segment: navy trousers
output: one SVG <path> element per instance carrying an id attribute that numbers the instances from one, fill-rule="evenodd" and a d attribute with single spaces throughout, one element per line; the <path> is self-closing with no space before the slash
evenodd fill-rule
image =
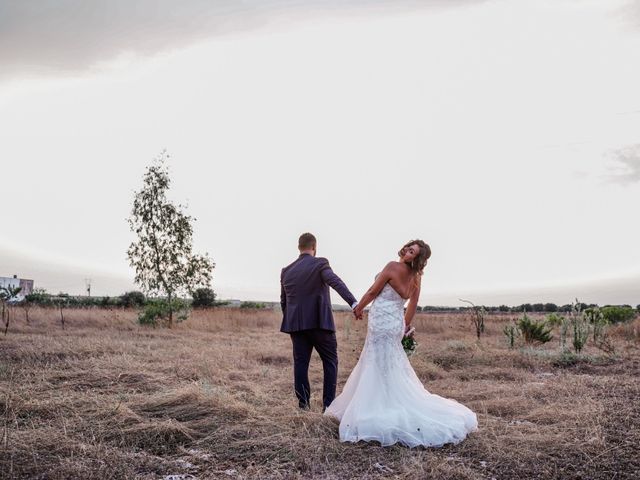
<path id="1" fill-rule="evenodd" d="M 313 348 L 317 351 L 322 361 L 324 377 L 323 388 L 323 406 L 328 407 L 335 398 L 338 366 L 337 343 L 335 332 L 321 329 L 309 329 L 290 333 L 293 347 L 294 367 L 294 380 L 295 392 L 298 399 L 300 408 L 309 408 L 311 392 L 308 375 L 308 370 Z"/>

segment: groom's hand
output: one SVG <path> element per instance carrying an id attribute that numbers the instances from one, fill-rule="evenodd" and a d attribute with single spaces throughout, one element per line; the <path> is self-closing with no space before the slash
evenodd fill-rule
<path id="1" fill-rule="evenodd" d="M 363 317 L 363 309 L 361 309 L 359 305 L 356 303 L 355 305 L 354 303 L 353 311 L 354 315 L 357 320 L 361 320 Z"/>

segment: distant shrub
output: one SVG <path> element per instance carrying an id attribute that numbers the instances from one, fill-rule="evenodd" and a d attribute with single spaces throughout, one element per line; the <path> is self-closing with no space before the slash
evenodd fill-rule
<path id="1" fill-rule="evenodd" d="M 580 358 L 574 353 L 567 350 L 563 350 L 561 354 L 552 362 L 553 366 L 563 368 L 569 367 L 577 364 Z"/>
<path id="2" fill-rule="evenodd" d="M 266 303 L 247 301 L 245 301 L 240 304 L 240 308 L 247 309 L 262 309 L 266 308 Z"/>
<path id="3" fill-rule="evenodd" d="M 596 347 L 605 352 L 611 354 L 615 353 L 615 348 L 607 333 L 607 328 L 609 324 L 602 311 L 603 310 L 596 306 L 587 309 L 584 313 L 586 320 L 590 323 L 593 335 L 593 343 Z"/>
<path id="4" fill-rule="evenodd" d="M 589 337 L 590 327 L 589 319 L 585 315 L 583 311 L 586 304 L 579 302 L 576 298 L 576 302 L 572 306 L 572 310 L 570 316 L 569 323 L 572 328 L 573 337 L 572 342 L 575 353 L 579 354 L 584 347 Z"/>
<path id="5" fill-rule="evenodd" d="M 606 306 L 601 309 L 602 314 L 608 323 L 613 324 L 619 323 L 623 323 L 634 319 L 636 315 L 636 311 L 632 307 L 628 306 Z"/>
<path id="6" fill-rule="evenodd" d="M 458 299 L 461 301 L 470 304 L 471 306 L 470 310 L 471 314 L 470 319 L 475 328 L 477 339 L 480 340 L 482 332 L 483 334 L 485 330 L 484 318 L 485 319 L 487 312 L 484 306 L 477 306 L 470 301 L 462 299 Z"/>
<path id="7" fill-rule="evenodd" d="M 545 320 L 547 324 L 551 327 L 555 327 L 560 326 L 565 318 L 565 317 L 557 313 L 553 312 L 545 316 Z"/>
<path id="8" fill-rule="evenodd" d="M 510 324 L 503 327 L 503 332 L 507 338 L 509 346 L 509 348 L 514 348 L 516 339 L 520 335 L 520 331 L 517 324 Z"/>
<path id="9" fill-rule="evenodd" d="M 197 288 L 192 294 L 192 307 L 210 307 L 216 305 L 215 297 L 215 292 L 210 288 Z"/>
<path id="10" fill-rule="evenodd" d="M 137 291 L 129 291 L 120 296 L 119 301 L 121 306 L 129 308 L 132 307 L 140 307 L 145 305 L 146 301 L 146 297 L 143 292 Z"/>
<path id="11" fill-rule="evenodd" d="M 518 320 L 517 325 L 526 343 L 546 343 L 552 339 L 551 330 L 545 321 L 533 321 L 525 312 L 522 317 Z"/>
<path id="12" fill-rule="evenodd" d="M 528 311 L 529 312 L 533 311 L 533 308 L 532 304 L 528 303 L 527 303 L 520 305 L 519 310 L 519 311 L 526 312 Z"/>
<path id="13" fill-rule="evenodd" d="M 544 311 L 547 312 L 556 312 L 558 311 L 558 307 L 556 304 L 552 303 L 547 303 L 545 304 L 544 305 Z"/>
<path id="14" fill-rule="evenodd" d="M 34 305 L 43 306 L 48 306 L 52 304 L 52 299 L 50 294 L 44 289 L 36 288 L 29 294 L 25 296 L 25 300 L 30 303 Z"/>
<path id="15" fill-rule="evenodd" d="M 148 301 L 138 316 L 138 320 L 141 325 L 147 325 L 155 327 L 161 324 L 165 323 L 170 326 L 170 316 L 175 320 L 179 322 L 187 319 L 189 312 L 188 304 L 184 300 L 173 298 L 170 303 L 167 299 L 156 299 Z"/>

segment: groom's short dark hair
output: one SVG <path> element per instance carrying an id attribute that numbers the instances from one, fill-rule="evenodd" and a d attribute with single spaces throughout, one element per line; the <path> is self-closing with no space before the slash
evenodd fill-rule
<path id="1" fill-rule="evenodd" d="M 317 243 L 316 238 L 313 234 L 307 232 L 302 234 L 299 238 L 298 242 L 298 246 L 299 250 L 305 250 L 315 248 Z"/>

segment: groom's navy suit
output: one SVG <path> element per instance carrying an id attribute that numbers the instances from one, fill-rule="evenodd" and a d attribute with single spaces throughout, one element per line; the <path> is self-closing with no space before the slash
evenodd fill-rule
<path id="1" fill-rule="evenodd" d="M 328 406 L 334 399 L 336 390 L 338 361 L 336 335 L 329 290 L 330 286 L 352 307 L 356 300 L 344 283 L 331 269 L 327 259 L 306 254 L 301 254 L 298 259 L 281 271 L 281 304 L 283 315 L 281 331 L 290 334 L 293 346 L 295 391 L 301 408 L 309 408 L 310 388 L 308 377 L 308 368 L 313 347 L 317 350 L 323 362 L 324 379 L 323 392 L 323 406 Z"/>

